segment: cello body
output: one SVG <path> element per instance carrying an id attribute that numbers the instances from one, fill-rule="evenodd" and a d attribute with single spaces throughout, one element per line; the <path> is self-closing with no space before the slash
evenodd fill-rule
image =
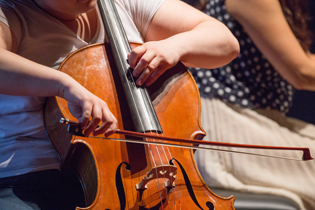
<path id="1" fill-rule="evenodd" d="M 142 145 L 97 138 L 88 138 L 80 136 L 72 135 L 67 131 L 67 125 L 58 123 L 61 118 L 76 120 L 68 110 L 66 100 L 57 97 L 47 99 L 45 111 L 45 125 L 49 136 L 61 159 L 61 170 L 70 170 L 76 173 L 81 181 L 85 196 L 86 207 L 77 207 L 78 209 L 109 210 L 119 209 L 123 210 L 166 209 L 172 210 L 179 209 L 233 209 L 234 197 L 224 198 L 214 194 L 203 181 L 194 162 L 193 151 L 189 149 L 151 145 Z M 137 130 L 128 103 L 122 82 L 117 70 L 117 60 L 113 52 L 112 44 L 107 39 L 105 43 L 90 45 L 74 52 L 67 57 L 61 65 L 59 70 L 69 75 L 94 94 L 106 102 L 109 108 L 118 121 L 118 129 Z M 155 83 L 148 88 L 148 92 L 162 131 L 158 131 L 159 135 L 183 138 L 202 139 L 205 134 L 200 124 L 200 101 L 198 89 L 192 77 L 183 64 L 179 63 L 174 67 L 166 71 Z M 129 136 L 114 134 L 111 138 L 124 139 Z M 158 141 L 154 139 L 143 139 L 143 141 Z"/>

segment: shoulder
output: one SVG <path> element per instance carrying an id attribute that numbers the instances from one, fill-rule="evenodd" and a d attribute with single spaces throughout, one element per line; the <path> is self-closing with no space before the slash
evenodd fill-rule
<path id="1" fill-rule="evenodd" d="M 151 13 L 151 12 L 155 13 L 156 11 L 162 4 L 165 0 L 115 0 L 116 4 L 123 7 L 125 9 L 132 14 L 135 15 L 139 13 Z"/>
<path id="2" fill-rule="evenodd" d="M 15 36 L 17 38 L 19 38 L 21 34 L 22 25 L 23 7 L 21 7 L 21 3 L 22 5 L 23 3 L 17 0 L 0 0 L 0 22 L 1 22 L 8 27 Z M 28 2 L 27 0 L 25 1 Z"/>
<path id="3" fill-rule="evenodd" d="M 15 36 L 19 43 L 22 38 L 30 27 L 36 28 L 39 24 L 39 21 L 43 21 L 38 17 L 42 16 L 43 11 L 37 6 L 33 0 L 0 0 L 0 22 L 7 26 Z"/>
<path id="4" fill-rule="evenodd" d="M 120 11 L 120 15 L 123 16 L 128 16 L 128 19 L 132 21 L 135 26 L 140 33 L 142 37 L 145 37 L 146 32 L 151 21 L 154 15 L 163 3 L 166 0 L 115 0 L 116 5 L 118 6 Z M 125 13 L 123 15 L 121 13 Z"/>

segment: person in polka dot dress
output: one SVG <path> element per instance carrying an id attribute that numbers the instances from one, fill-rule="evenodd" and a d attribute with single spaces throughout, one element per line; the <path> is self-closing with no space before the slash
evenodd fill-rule
<path id="1" fill-rule="evenodd" d="M 200 91 L 201 97 L 219 98 L 224 101 L 229 103 L 236 104 L 241 106 L 255 109 L 260 108 L 270 108 L 279 110 L 283 112 L 287 112 L 291 106 L 294 89 L 273 67 L 257 48 L 248 35 L 244 31 L 243 27 L 231 17 L 231 15 L 227 12 L 223 1 L 219 1 L 211 0 L 206 6 L 205 13 L 216 18 L 228 26 L 228 27 L 238 39 L 242 50 L 237 58 L 227 65 L 216 69 L 208 70 L 210 69 L 194 68 L 190 69 L 195 79 Z"/>
<path id="2" fill-rule="evenodd" d="M 228 27 L 238 40 L 240 45 L 240 55 L 227 65 L 215 69 L 189 68 L 197 83 L 201 97 L 201 122 L 207 133 L 205 140 L 251 144 L 308 147 L 315 155 L 315 126 L 285 116 L 292 104 L 292 99 L 296 89 L 315 90 L 315 63 L 314 56 L 308 51 L 311 41 L 311 36 L 306 27 L 306 1 L 274 0 L 207 0 L 205 4 L 201 4 L 205 1 L 186 0 L 191 4 L 203 5 L 202 11 L 222 22 Z M 315 165 L 314 161 L 302 163 L 270 158 L 249 156 L 236 154 L 212 152 L 198 150 L 194 155 L 200 172 L 206 183 L 211 187 L 216 187 L 249 192 L 273 194 L 287 197 L 294 201 L 302 209 L 315 209 Z M 282 155 L 281 151 L 273 151 L 270 155 Z M 291 152 L 289 156 L 296 155 Z"/>

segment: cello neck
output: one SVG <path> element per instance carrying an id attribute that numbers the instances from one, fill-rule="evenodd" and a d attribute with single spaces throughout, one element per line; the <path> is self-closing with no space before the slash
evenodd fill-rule
<path id="1" fill-rule="evenodd" d="M 132 75 L 132 70 L 129 66 L 127 60 L 127 54 L 131 52 L 131 48 L 114 2 L 113 0 L 98 0 L 98 4 L 106 32 L 113 54 L 116 64 L 119 75 L 123 88 L 133 121 L 136 130 L 141 133 L 153 131 L 155 132 L 162 133 L 162 129 L 156 114 L 147 90 L 143 87 L 138 87 L 135 83 L 134 77 Z"/>

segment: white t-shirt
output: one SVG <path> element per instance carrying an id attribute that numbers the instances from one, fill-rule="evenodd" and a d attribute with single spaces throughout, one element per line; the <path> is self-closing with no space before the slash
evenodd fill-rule
<path id="1" fill-rule="evenodd" d="M 50 142 L 46 134 L 43 122 L 43 106 L 45 101 L 45 97 L 12 96 L 0 94 L 0 177 L 7 177 L 45 169 L 58 168 L 60 162 L 57 154 Z M 71 52 L 76 50 L 89 44 L 103 42 L 104 38 L 104 29 L 101 23 L 99 23 L 98 30 L 94 38 L 88 43 L 81 39 L 72 31 L 55 18 L 46 13 L 35 4 L 33 0 L 0 0 L 0 21 L 7 25 L 12 31 L 17 38 L 19 45 L 18 54 L 35 62 L 57 69 L 66 56 Z M 142 43 L 151 19 L 155 13 L 165 0 L 115 0 L 116 5 L 124 26 L 129 41 Z"/>

